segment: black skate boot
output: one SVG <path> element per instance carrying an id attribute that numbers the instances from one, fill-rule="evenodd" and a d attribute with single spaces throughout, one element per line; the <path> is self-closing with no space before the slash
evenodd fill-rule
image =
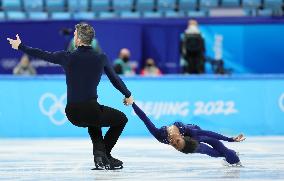
<path id="1" fill-rule="evenodd" d="M 115 158 L 110 155 L 106 156 L 108 157 L 111 167 L 113 170 L 120 169 L 124 168 L 123 167 L 123 162 L 120 160 Z"/>
<path id="2" fill-rule="evenodd" d="M 105 153 L 101 151 L 95 151 L 94 154 L 94 162 L 96 167 L 91 170 L 110 170 L 112 169 L 111 164 Z"/>

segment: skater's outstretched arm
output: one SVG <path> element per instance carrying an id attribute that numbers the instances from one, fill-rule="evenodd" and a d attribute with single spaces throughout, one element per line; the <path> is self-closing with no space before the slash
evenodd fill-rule
<path id="1" fill-rule="evenodd" d="M 147 128 L 154 137 L 158 140 L 160 140 L 160 138 L 159 129 L 157 128 L 156 127 L 146 115 L 134 102 L 132 105 L 132 106 L 135 112 L 142 121 L 143 121 Z"/>
<path id="2" fill-rule="evenodd" d="M 50 52 L 41 50 L 42 49 L 33 48 L 26 46 L 22 43 L 20 38 L 18 34 L 17 34 L 15 40 L 8 38 L 7 39 L 12 46 L 13 49 L 20 50 L 29 55 L 34 57 L 39 58 L 44 60 L 55 64 L 64 65 L 67 61 L 67 52 L 65 51 Z"/>

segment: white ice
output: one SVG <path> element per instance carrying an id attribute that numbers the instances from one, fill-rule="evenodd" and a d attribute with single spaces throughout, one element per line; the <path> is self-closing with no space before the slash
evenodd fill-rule
<path id="1" fill-rule="evenodd" d="M 64 139 L 0 139 L 0 180 L 21 180 L 25 181 L 40 180 L 48 180 L 57 181 L 74 180 L 78 181 L 85 180 L 123 180 L 127 181 L 144 180 L 142 181 L 155 180 L 163 181 L 170 180 L 192 180 L 196 181 L 207 180 L 231 180 L 251 181 L 274 180 L 284 180 L 284 137 L 248 137 L 247 140 L 241 143 L 225 143 L 226 146 L 240 152 L 240 159 L 245 167 L 223 167 L 221 158 L 212 158 L 204 155 L 196 154 L 187 155 L 178 152 L 166 145 L 161 144 L 149 137 L 150 138 L 122 138 L 117 144 L 113 152 L 114 156 L 124 161 L 124 169 L 113 171 L 93 171 L 92 145 L 89 139 L 68 138 Z"/>

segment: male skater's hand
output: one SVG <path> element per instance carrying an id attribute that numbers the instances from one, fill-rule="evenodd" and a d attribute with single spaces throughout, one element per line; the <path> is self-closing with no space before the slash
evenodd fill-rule
<path id="1" fill-rule="evenodd" d="M 239 134 L 238 136 L 233 138 L 235 142 L 240 142 L 245 140 L 246 139 L 243 134 Z"/>
<path id="2" fill-rule="evenodd" d="M 130 98 L 124 98 L 123 101 L 124 105 L 129 106 L 133 104 L 134 100 L 132 96 L 128 97 Z"/>
<path id="3" fill-rule="evenodd" d="M 12 46 L 12 48 L 18 50 L 18 48 L 21 43 L 21 41 L 19 36 L 17 33 L 16 38 L 16 40 L 15 40 L 8 38 L 7 39 Z"/>

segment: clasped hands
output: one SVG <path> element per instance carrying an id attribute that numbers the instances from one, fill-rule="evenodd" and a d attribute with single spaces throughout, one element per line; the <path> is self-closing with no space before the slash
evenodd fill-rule
<path id="1" fill-rule="evenodd" d="M 123 104 L 127 106 L 129 106 L 133 104 L 134 102 L 134 100 L 132 96 L 128 97 L 130 98 L 124 98 L 123 100 Z"/>

